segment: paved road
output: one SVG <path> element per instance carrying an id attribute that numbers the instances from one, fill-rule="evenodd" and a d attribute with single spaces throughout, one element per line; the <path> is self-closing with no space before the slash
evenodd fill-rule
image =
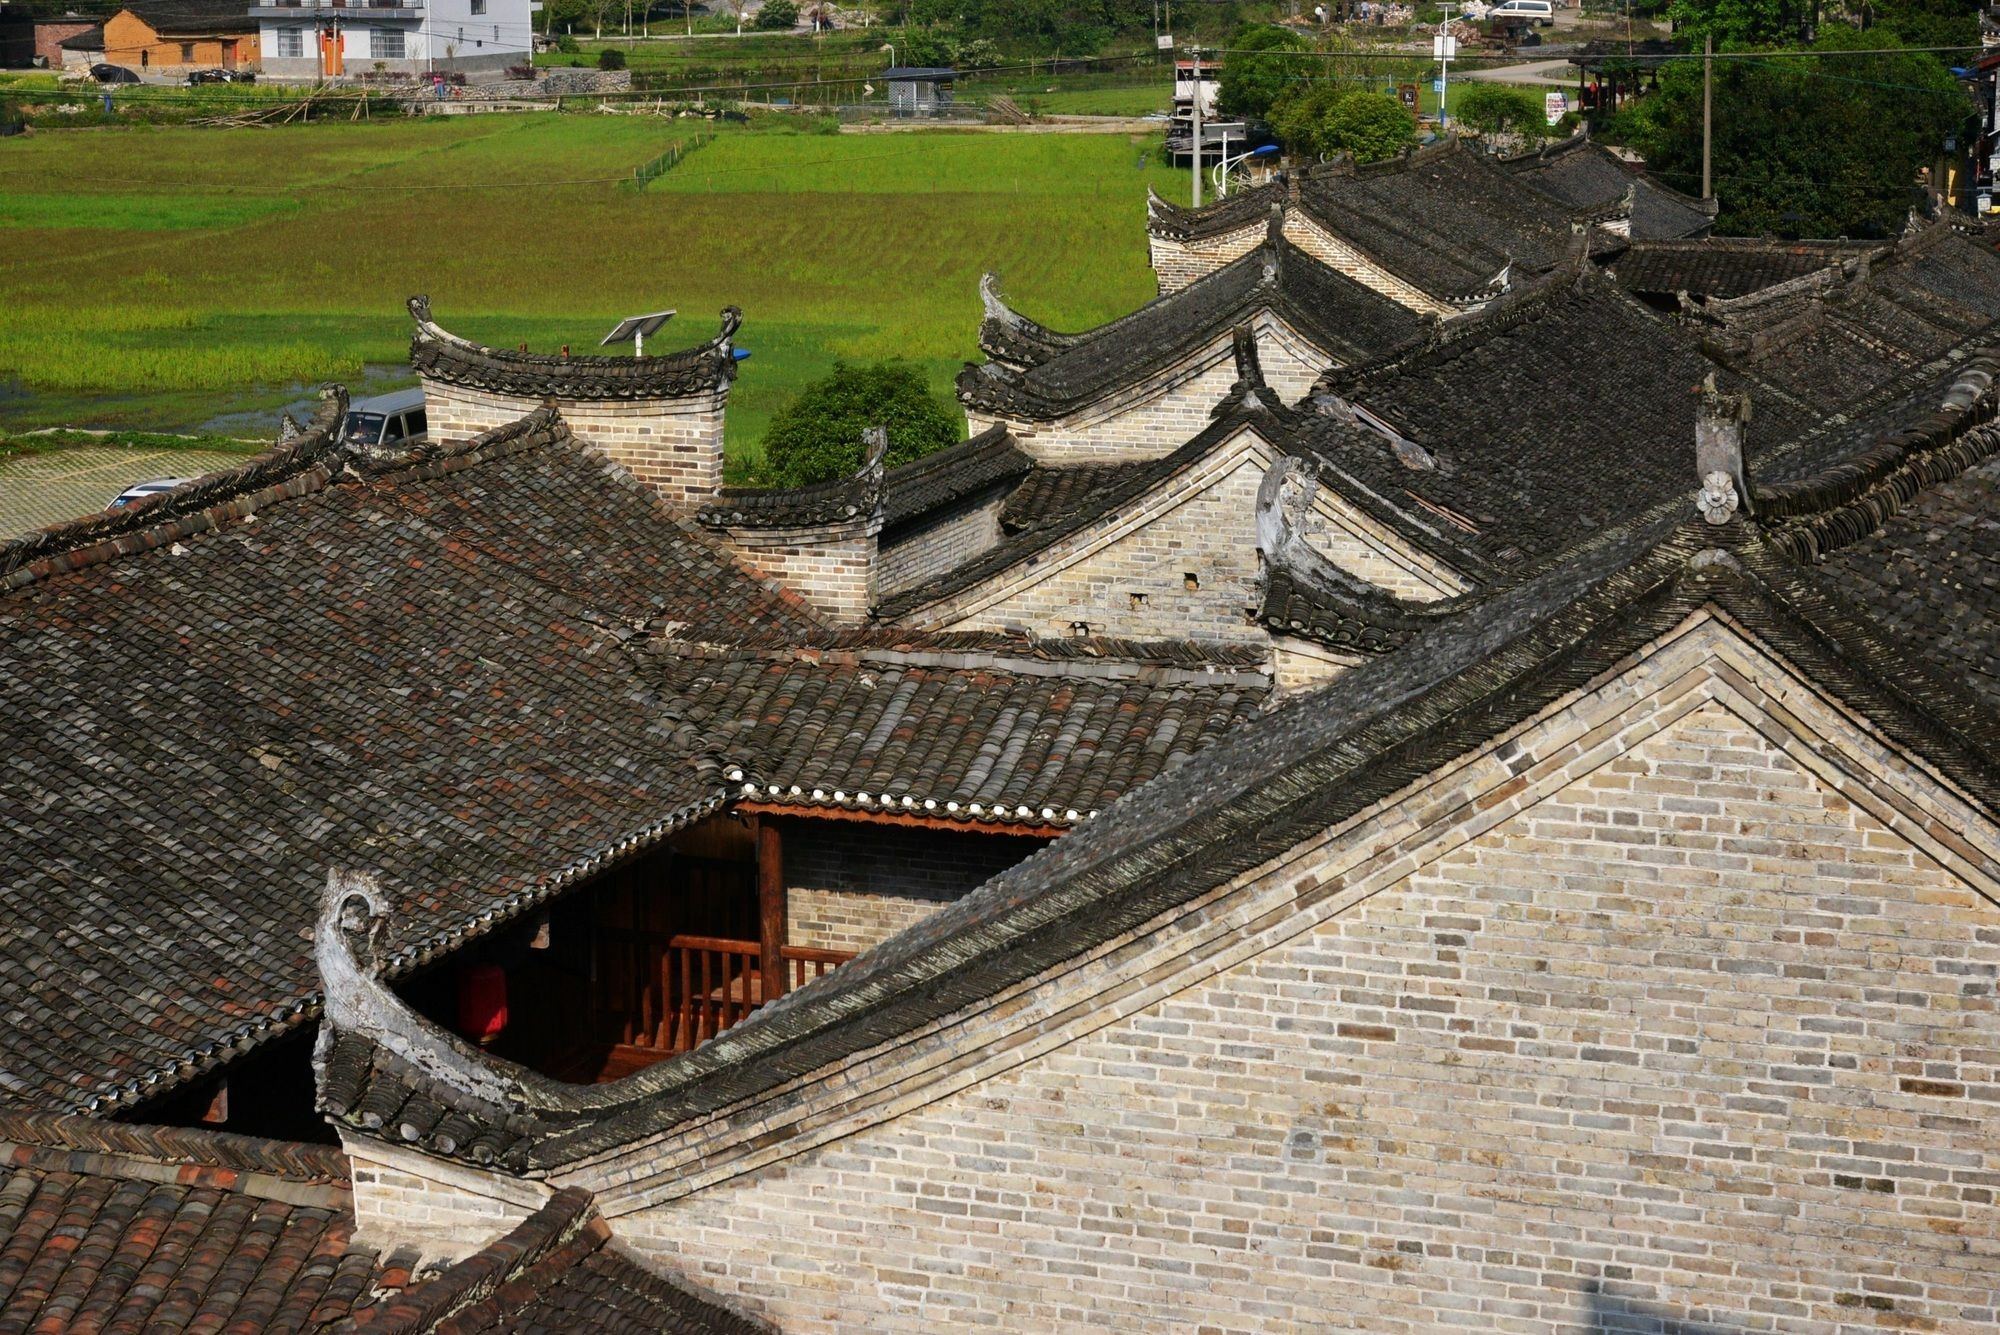
<path id="1" fill-rule="evenodd" d="M 164 477 L 191 477 L 243 463 L 248 455 L 206 451 L 79 448 L 28 454 L 0 460 L 0 542 L 34 529 L 99 512 L 125 488 L 138 482 Z"/>
<path id="2" fill-rule="evenodd" d="M 1575 68 L 1565 59 L 1550 59 L 1492 68 L 1470 69 L 1460 77 L 1468 80 L 1497 82 L 1511 84 L 1562 87 L 1573 87 L 1575 83 Z"/>

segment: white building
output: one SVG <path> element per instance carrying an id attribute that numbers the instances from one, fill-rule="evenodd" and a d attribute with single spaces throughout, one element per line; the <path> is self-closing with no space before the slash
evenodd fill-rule
<path id="1" fill-rule="evenodd" d="M 377 73 L 421 76 L 461 74 L 474 78 L 493 78 L 511 67 L 530 63 L 536 0 L 357 0 L 346 4 L 309 0 L 259 0 L 248 12 L 259 21 L 263 72 L 267 77 L 309 79 L 362 76 Z"/>

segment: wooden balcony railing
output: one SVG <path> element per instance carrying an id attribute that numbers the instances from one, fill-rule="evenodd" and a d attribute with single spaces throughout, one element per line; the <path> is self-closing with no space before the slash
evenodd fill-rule
<path id="1" fill-rule="evenodd" d="M 689 935 L 669 935 L 629 930 L 601 940 L 607 956 L 607 1004 L 624 1014 L 623 1044 L 670 1053 L 686 1051 L 742 1021 L 765 1001 L 758 942 Z M 779 951 L 786 964 L 788 990 L 799 987 L 853 958 L 853 953 L 787 945 Z"/>

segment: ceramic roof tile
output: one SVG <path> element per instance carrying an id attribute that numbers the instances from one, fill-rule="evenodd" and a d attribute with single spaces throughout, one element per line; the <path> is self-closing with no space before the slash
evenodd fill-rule
<path id="1" fill-rule="evenodd" d="M 316 985 L 307 953 L 312 907 L 326 865 L 353 858 L 381 868 L 406 907 L 411 960 L 520 907 L 613 846 L 716 798 L 720 780 L 702 775 L 665 702 L 635 676 L 621 642 L 656 622 L 717 639 L 775 634 L 815 624 L 578 447 L 559 424 L 542 417 L 451 459 L 329 482 L 324 458 L 276 482 L 263 461 L 242 471 L 265 487 L 233 499 L 228 477 L 0 550 L 0 570 L 19 586 L 0 594 L 0 701 L 10 738 L 0 769 L 0 1007 L 10 1038 L 0 1055 L 3 1097 L 84 1109 L 152 1094 L 309 1014 Z"/>

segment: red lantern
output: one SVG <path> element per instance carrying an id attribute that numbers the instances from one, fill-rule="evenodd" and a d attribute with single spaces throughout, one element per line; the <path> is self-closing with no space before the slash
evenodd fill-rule
<path id="1" fill-rule="evenodd" d="M 485 1043 L 498 1036 L 506 1027 L 508 1020 L 507 983 L 505 970 L 492 962 L 469 966 L 460 973 L 458 1003 L 458 1027 L 461 1034 L 474 1042 Z"/>

